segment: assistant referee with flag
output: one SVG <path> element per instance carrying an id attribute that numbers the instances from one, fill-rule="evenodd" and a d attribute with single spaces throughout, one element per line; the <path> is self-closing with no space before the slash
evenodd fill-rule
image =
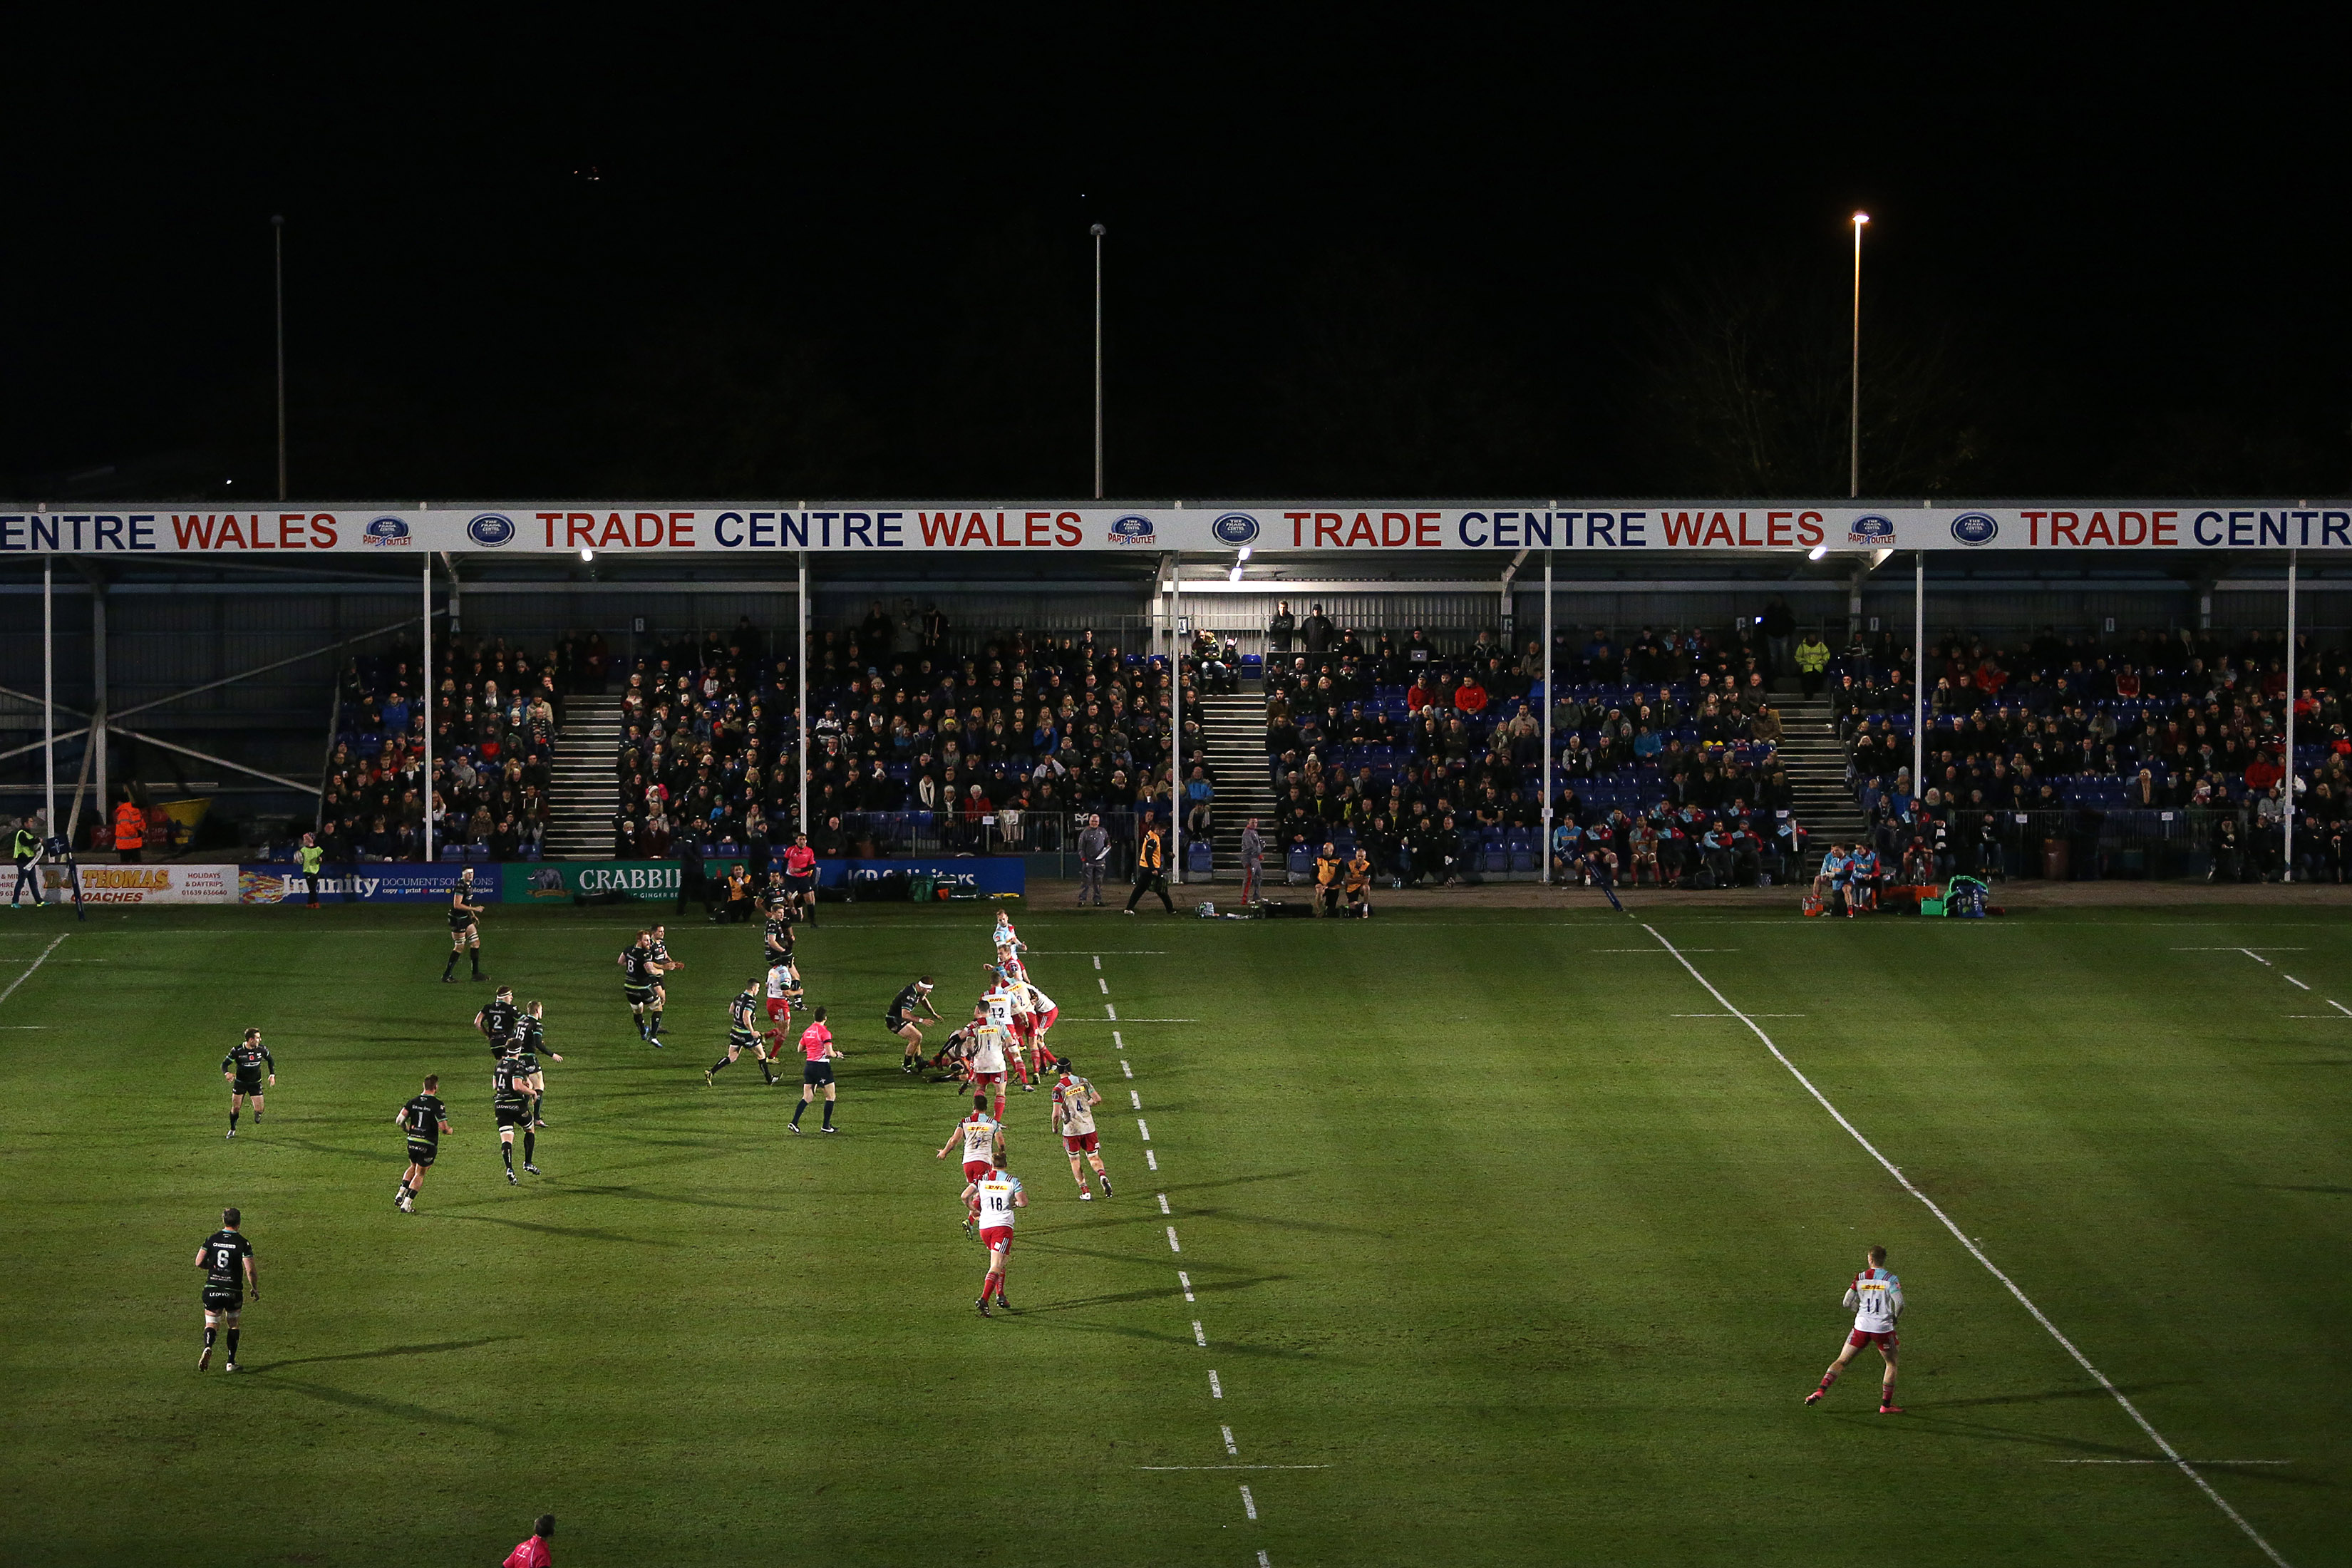
<path id="1" fill-rule="evenodd" d="M 36 828 L 36 817 L 26 816 L 13 834 L 12 853 L 17 874 L 11 901 L 13 907 L 18 907 L 26 888 L 30 887 L 36 907 L 42 903 L 42 895 L 37 870 L 42 853 L 41 838 Z"/>

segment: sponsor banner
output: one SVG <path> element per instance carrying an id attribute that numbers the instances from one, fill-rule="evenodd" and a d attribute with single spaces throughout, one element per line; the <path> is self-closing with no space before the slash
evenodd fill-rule
<path id="1" fill-rule="evenodd" d="M 322 901 L 369 902 L 446 903 L 458 884 L 463 866 L 376 862 L 353 865 L 322 865 L 319 889 Z M 308 898 L 307 885 L 296 868 L 285 862 L 236 867 L 236 901 L 242 904 L 302 903 Z M 477 866 L 473 903 L 503 902 L 499 866 Z"/>
<path id="2" fill-rule="evenodd" d="M 2273 501 L 2085 500 L 1910 507 L 1777 501 L 1532 501 L 1501 499 L 1438 503 L 1350 501 L 1110 506 L 1101 504 L 847 501 L 815 507 L 762 503 L 505 503 L 490 508 L 407 508 L 347 502 L 249 511 L 187 510 L 184 503 L 110 504 L 106 510 L 54 511 L 0 502 L 0 553 L 248 555 L 416 551 L 532 554 L 599 551 L 626 554 L 739 559 L 795 552 L 975 553 L 1326 551 L 1372 554 L 1436 551 L 1546 549 L 1591 553 L 1862 551 L 2352 550 L 2352 508 Z"/>
<path id="3" fill-rule="evenodd" d="M 82 865 L 78 872 L 84 904 L 218 904 L 236 901 L 237 868 L 230 865 Z M 44 865 L 39 870 L 45 900 L 69 902 L 71 895 L 64 865 Z"/>
<path id="4" fill-rule="evenodd" d="M 1025 892 L 1025 864 L 1020 857 L 964 858 L 818 860 L 819 885 L 830 888 L 876 881 L 891 873 L 928 873 L 943 885 L 982 892 L 1022 894 Z"/>
<path id="5" fill-rule="evenodd" d="M 575 897 L 621 893 L 634 900 L 675 900 L 680 887 L 680 868 L 676 861 L 604 861 L 595 862 L 511 863 L 501 868 L 504 901 L 513 903 L 570 900 Z"/>

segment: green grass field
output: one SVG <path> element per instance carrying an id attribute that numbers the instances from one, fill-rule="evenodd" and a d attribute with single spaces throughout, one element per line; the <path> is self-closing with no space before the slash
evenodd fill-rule
<path id="1" fill-rule="evenodd" d="M 640 1044 L 618 999 L 626 910 L 490 910 L 489 970 L 548 1005 L 551 1066 L 539 1178 L 506 1185 L 488 1110 L 488 1056 L 467 1022 L 490 988 L 437 983 L 446 940 L 437 909 L 200 910 L 0 916 L 0 987 L 72 931 L 0 1006 L 0 1201 L 13 1255 L 0 1534 L 10 1563 L 495 1563 L 541 1510 L 560 1515 L 559 1562 L 1112 1564 L 1816 1563 L 1864 1549 L 1915 1563 L 2234 1563 L 2265 1559 L 2011 1295 L 1635 921 L 1579 910 L 1394 913 L 1365 925 L 1023 913 L 1034 975 L 1064 1005 L 1057 1041 L 1098 1085 L 1116 1200 L 1081 1205 L 1046 1131 L 1046 1096 L 1013 1097 L 1013 1165 L 1034 1199 L 1013 1258 L 1013 1319 L 973 1314 L 983 1257 L 960 1232 L 959 1172 L 930 1158 L 958 1115 L 953 1091 L 904 1079 L 877 1014 L 916 972 L 940 975 L 943 1010 L 979 989 L 988 907 L 829 910 L 801 956 L 845 1047 L 839 1138 L 785 1133 L 794 1089 L 766 1089 L 748 1059 L 704 1088 L 732 991 L 756 968 L 757 929 L 674 928 L 668 1052 Z M 2352 1558 L 2351 1369 L 2352 929 L 2326 910 L 2076 910 L 1972 924 L 1666 910 L 1649 921 L 1958 1225 L 2295 1568 Z M 1817 1409 L 1800 1406 L 1849 1324 L 1837 1300 L 1868 1242 L 1884 1241 L 1907 1289 L 1903 1417 L 1874 1414 L 1874 1356 Z M 226 1203 L 243 1206 L 265 1293 L 246 1313 L 243 1375 L 200 1374 L 197 1246 Z M 456 1124 L 413 1218 L 389 1205 L 404 1155 L 391 1116 L 437 1069 Z M 265 1028 L 281 1074 L 263 1127 L 226 1142 L 219 1058 L 247 1023 Z"/>

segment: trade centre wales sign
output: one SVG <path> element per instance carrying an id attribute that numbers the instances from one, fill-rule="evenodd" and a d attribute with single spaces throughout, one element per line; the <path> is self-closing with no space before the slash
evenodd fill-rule
<path id="1" fill-rule="evenodd" d="M 375 503 L 282 503 L 269 510 L 200 510 L 184 503 L 110 504 L 74 510 L 0 506 L 0 553 L 230 555 L 440 552 L 524 555 L 589 551 L 670 557 L 739 558 L 799 552 L 977 553 L 1308 552 L 1385 552 L 1529 549 L 1613 552 L 1940 551 L 2352 550 L 2352 506 L 2273 501 L 2075 500 L 1942 506 L 1657 501 L 1533 502 L 1504 500 L 1488 502 L 1304 502 L 1108 506 L 1034 502 L 635 503 L 540 501 L 406 508 Z"/>

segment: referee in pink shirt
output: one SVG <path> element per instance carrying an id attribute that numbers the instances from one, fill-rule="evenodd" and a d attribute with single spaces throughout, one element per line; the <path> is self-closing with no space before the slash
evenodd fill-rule
<path id="1" fill-rule="evenodd" d="M 836 1091 L 832 1062 L 844 1055 L 836 1047 L 825 1021 L 826 1008 L 820 1006 L 814 1009 L 814 1021 L 800 1038 L 800 1046 L 804 1057 L 803 1094 L 791 1120 L 791 1131 L 800 1131 L 800 1119 L 819 1087 L 823 1088 L 824 1103 L 822 1131 L 829 1134 L 837 1131 L 833 1122 Z"/>
<path id="2" fill-rule="evenodd" d="M 551 1568 L 552 1560 L 550 1545 L 555 1528 L 555 1517 L 550 1513 L 537 1519 L 532 1535 L 518 1544 L 503 1562 L 502 1568 Z"/>

